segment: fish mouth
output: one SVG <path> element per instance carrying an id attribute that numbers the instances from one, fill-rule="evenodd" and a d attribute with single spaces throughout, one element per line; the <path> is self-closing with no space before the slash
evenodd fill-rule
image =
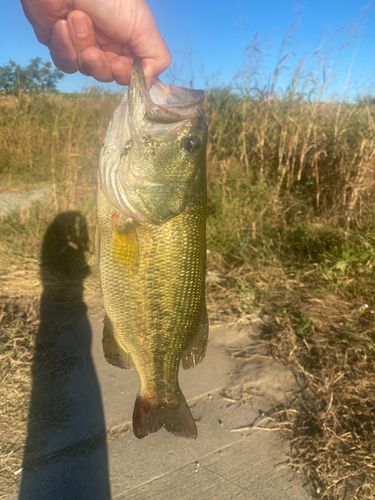
<path id="1" fill-rule="evenodd" d="M 197 115 L 198 110 L 197 108 L 202 105 L 204 98 L 204 92 L 201 90 L 190 89 L 169 84 L 170 85 L 164 84 L 158 79 L 151 88 L 149 94 L 154 105 L 173 115 L 178 121 L 186 119 L 190 119 Z"/>
<path id="2" fill-rule="evenodd" d="M 200 109 L 204 100 L 204 91 L 177 86 L 170 84 L 164 84 L 158 78 L 148 90 L 143 71 L 142 63 L 140 59 L 136 59 L 133 65 L 129 89 L 129 105 L 135 109 L 137 103 L 142 100 L 146 103 L 144 117 L 147 121 L 163 124 L 171 124 L 187 120 L 191 120 L 200 115 Z"/>

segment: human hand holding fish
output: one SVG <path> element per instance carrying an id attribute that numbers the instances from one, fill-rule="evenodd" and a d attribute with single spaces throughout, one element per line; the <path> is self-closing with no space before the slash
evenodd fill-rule
<path id="1" fill-rule="evenodd" d="M 110 363 L 122 368 L 135 367 L 140 379 L 140 387 L 133 411 L 133 431 L 140 439 L 162 428 L 178 436 L 193 438 L 197 436 L 196 426 L 178 382 L 179 367 L 192 368 L 204 359 L 208 336 L 208 320 L 205 299 L 206 248 L 206 184 L 205 155 L 207 139 L 207 125 L 203 108 L 204 92 L 161 83 L 156 77 L 170 62 L 169 52 L 158 31 L 151 12 L 143 0 L 21 0 L 26 14 L 41 42 L 49 46 L 55 65 L 67 72 L 81 71 L 103 81 L 115 80 L 122 84 L 130 83 L 128 91 L 115 111 L 107 131 L 99 162 L 97 210 L 98 225 L 97 250 L 105 315 L 103 337 L 104 355 Z"/>
<path id="2" fill-rule="evenodd" d="M 118 84 L 129 84 L 131 70 L 134 58 L 138 56 L 142 61 L 146 80 L 150 85 L 155 77 L 170 65 L 170 57 L 168 49 L 160 34 L 148 5 L 142 0 L 21 0 L 23 8 L 39 40 L 49 47 L 53 61 L 59 69 L 67 73 L 79 72 L 92 76 L 100 81 L 109 82 L 115 80 Z"/>

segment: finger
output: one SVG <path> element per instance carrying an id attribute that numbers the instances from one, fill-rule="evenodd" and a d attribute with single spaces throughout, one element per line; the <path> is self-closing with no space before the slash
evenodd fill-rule
<path id="1" fill-rule="evenodd" d="M 79 58 L 81 52 L 89 47 L 94 47 L 98 44 L 96 42 L 93 24 L 89 16 L 82 12 L 77 10 L 73 10 L 75 11 L 70 12 L 67 19 L 67 23 L 72 43 L 76 51 Z"/>
<path id="2" fill-rule="evenodd" d="M 69 15 L 67 20 L 70 34 L 73 45 L 77 53 L 78 61 L 78 65 L 81 72 L 85 74 L 90 75 L 100 81 L 107 82 L 113 80 L 110 64 L 103 51 L 98 48 L 97 45 L 93 24 L 89 16 L 79 10 L 74 10 Z"/>
<path id="3" fill-rule="evenodd" d="M 130 81 L 131 72 L 133 63 L 133 59 L 131 57 L 123 56 L 119 56 L 111 59 L 111 66 L 113 77 L 118 84 L 123 85 L 128 85 Z"/>
<path id="4" fill-rule="evenodd" d="M 143 59 L 143 67 L 146 81 L 150 82 L 169 66 L 171 62 L 171 57 L 168 49 L 157 27 L 151 12 L 147 5 L 143 4 L 141 8 L 143 12 L 137 17 L 138 22 L 133 31 L 131 39 L 129 39 L 129 45 L 133 53 Z"/>
<path id="5" fill-rule="evenodd" d="M 87 15 L 82 12 L 75 10 L 76 11 L 71 11 L 67 17 L 67 25 L 71 42 L 75 50 L 78 69 L 83 75 L 91 76 L 90 70 L 86 69 L 81 59 L 81 55 L 82 51 L 91 46 L 95 46 L 96 45 L 93 25 L 91 20 Z"/>
<path id="6" fill-rule="evenodd" d="M 38 14 L 38 5 L 35 5 L 35 2 L 30 2 L 26 0 L 21 0 L 21 4 L 25 14 L 27 18 L 33 27 L 35 34 L 39 41 L 45 45 L 49 46 L 51 38 L 52 28 L 53 27 L 51 22 L 43 22 Z"/>
<path id="7" fill-rule="evenodd" d="M 107 1 L 81 0 L 72 0 L 74 7 L 88 13 L 95 22 L 95 28 L 114 40 L 124 45 L 128 45 L 133 55 L 141 58 L 145 62 L 144 67 L 147 79 L 152 80 L 162 71 L 168 67 L 171 61 L 170 55 L 167 47 L 157 27 L 151 11 L 145 2 L 123 2 L 117 10 L 115 16 L 113 7 L 111 8 L 112 2 Z"/>
<path id="8" fill-rule="evenodd" d="M 99 81 L 106 82 L 113 81 L 113 77 L 110 62 L 103 51 L 96 47 L 90 47 L 81 52 L 80 57 L 80 67 L 89 74 Z"/>
<path id="9" fill-rule="evenodd" d="M 113 39 L 109 37 L 104 34 L 98 29 L 96 25 L 95 26 L 95 36 L 97 44 L 97 45 L 101 47 L 108 44 L 114 43 Z"/>
<path id="10" fill-rule="evenodd" d="M 156 59 L 143 59 L 143 69 L 145 77 L 146 84 L 150 87 L 157 77 L 162 72 L 170 66 L 171 62 L 171 58 L 168 50 L 161 58 L 160 56 Z"/>
<path id="11" fill-rule="evenodd" d="M 51 36 L 50 49 L 51 56 L 54 63 L 58 68 L 66 73 L 75 73 L 78 69 L 78 64 L 76 52 L 71 41 L 67 24 L 65 20 L 61 20 L 56 22 L 53 28 Z"/>
<path id="12" fill-rule="evenodd" d="M 140 5 L 144 2 L 137 0 L 130 1 L 98 0 L 71 0 L 73 8 L 86 13 L 92 19 L 95 24 L 95 28 L 113 40 L 117 40 L 121 43 L 127 43 L 130 35 L 134 27 L 135 20 L 140 10 Z"/>
<path id="13" fill-rule="evenodd" d="M 39 42 L 47 46 L 50 44 L 51 38 L 51 28 L 47 27 L 45 27 L 35 22 L 32 22 L 33 26 L 34 32 Z"/>

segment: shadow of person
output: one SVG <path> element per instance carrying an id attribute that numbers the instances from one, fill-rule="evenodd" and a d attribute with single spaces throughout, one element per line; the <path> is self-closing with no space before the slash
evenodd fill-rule
<path id="1" fill-rule="evenodd" d="M 32 388 L 19 498 L 23 500 L 110 499 L 105 424 L 100 389 L 91 355 L 92 334 L 83 297 L 83 282 L 90 272 L 85 256 L 89 241 L 85 218 L 79 212 L 71 211 L 57 215 L 46 232 L 42 246 L 41 259 L 41 274 L 43 286 L 40 308 L 40 325 L 37 335 L 32 368 Z"/>

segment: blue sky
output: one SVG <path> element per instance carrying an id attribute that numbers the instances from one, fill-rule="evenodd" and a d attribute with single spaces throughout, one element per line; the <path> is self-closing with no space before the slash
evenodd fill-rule
<path id="1" fill-rule="evenodd" d="M 191 82 L 197 87 L 236 84 L 236 76 L 247 68 L 252 78 L 259 73 L 262 82 L 268 78 L 279 57 L 282 42 L 292 25 L 283 53 L 289 54 L 284 64 L 285 68 L 277 84 L 278 89 L 285 87 L 290 78 L 290 73 L 302 60 L 305 73 L 321 65 L 316 75 L 322 75 L 324 66 L 331 82 L 330 90 L 338 95 L 352 96 L 372 92 L 375 80 L 375 6 L 362 0 L 307 0 L 299 2 L 292 0 L 270 0 L 266 1 L 244 0 L 190 0 L 186 1 L 166 0 L 150 0 L 149 4 L 153 11 L 160 29 L 171 51 L 174 64 L 163 78 L 187 85 Z M 49 61 L 49 50 L 37 42 L 32 30 L 24 17 L 18 0 L 2 0 L 2 14 L 0 18 L 0 65 L 6 63 L 10 58 L 25 65 L 32 57 L 39 56 Z M 93 79 L 76 74 L 64 76 L 59 89 L 66 91 L 76 91 L 96 83 Z M 261 51 L 245 49 L 255 43 Z"/>

